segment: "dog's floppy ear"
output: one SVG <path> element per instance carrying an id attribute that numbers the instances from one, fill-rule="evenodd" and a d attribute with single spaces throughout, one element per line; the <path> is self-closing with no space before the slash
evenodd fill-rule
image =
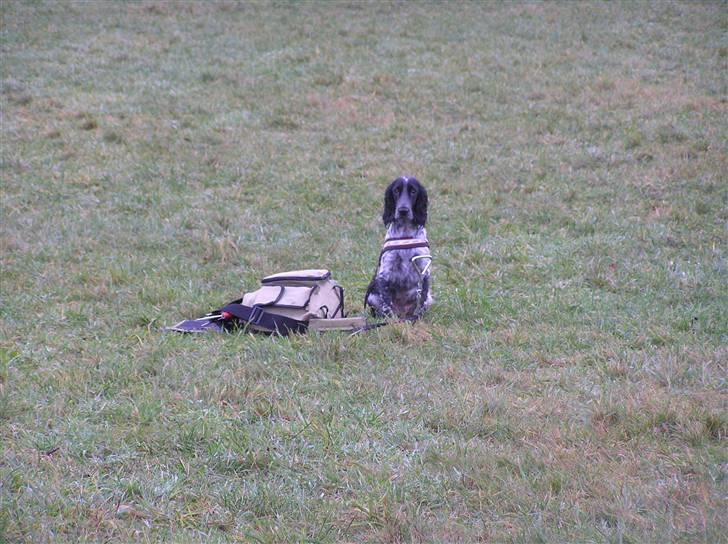
<path id="1" fill-rule="evenodd" d="M 416 180 L 411 180 L 417 183 L 417 198 L 413 207 L 413 219 L 415 224 L 418 225 L 425 226 L 427 219 L 428 197 L 427 193 L 423 185 Z"/>
<path id="2" fill-rule="evenodd" d="M 395 216 L 394 182 L 392 182 L 385 191 L 384 200 L 384 209 L 382 217 L 385 226 L 390 224 L 394 222 Z"/>

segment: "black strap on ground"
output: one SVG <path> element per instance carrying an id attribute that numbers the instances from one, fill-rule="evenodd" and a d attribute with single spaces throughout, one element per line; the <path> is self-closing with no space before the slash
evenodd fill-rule
<path id="1" fill-rule="evenodd" d="M 363 332 L 367 332 L 369 331 L 389 324 L 388 322 L 384 321 L 385 322 L 369 323 L 365 326 L 360 328 L 353 331 L 349 336 L 350 337 L 357 335 Z"/>
<path id="2" fill-rule="evenodd" d="M 307 328 L 307 322 L 265 312 L 263 308 L 259 306 L 247 306 L 237 303 L 231 303 L 218 310 L 221 312 L 227 312 L 246 324 L 258 326 L 275 331 L 284 336 L 294 332 L 301 333 L 305 332 Z"/>

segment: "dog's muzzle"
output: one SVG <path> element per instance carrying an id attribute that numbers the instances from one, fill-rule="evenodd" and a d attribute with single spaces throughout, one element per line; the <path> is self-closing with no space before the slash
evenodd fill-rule
<path id="1" fill-rule="evenodd" d="M 398 208 L 397 213 L 397 219 L 410 219 L 412 218 L 412 214 L 411 209 L 407 208 Z"/>

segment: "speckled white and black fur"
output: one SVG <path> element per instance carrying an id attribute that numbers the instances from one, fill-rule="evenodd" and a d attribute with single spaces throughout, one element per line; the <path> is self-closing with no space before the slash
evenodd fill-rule
<path id="1" fill-rule="evenodd" d="M 365 306 L 369 306 L 373 314 L 380 317 L 395 317 L 411 320 L 418 319 L 432 303 L 429 269 L 422 277 L 419 270 L 425 267 L 426 260 L 420 260 L 417 264 L 412 262 L 412 258 L 419 255 L 428 255 L 430 250 L 426 247 L 409 249 L 398 249 L 382 253 L 376 272 L 367 290 L 365 297 Z M 424 187 L 416 178 L 403 176 L 394 180 L 385 191 L 383 221 L 387 229 L 385 240 L 396 238 L 411 238 L 421 240 L 427 240 L 425 225 L 427 218 L 428 195 Z M 422 280 L 421 305 L 418 292 Z"/>

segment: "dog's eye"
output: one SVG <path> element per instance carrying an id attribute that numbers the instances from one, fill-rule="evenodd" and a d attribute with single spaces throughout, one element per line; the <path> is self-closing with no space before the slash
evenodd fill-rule
<path id="1" fill-rule="evenodd" d="M 411 187 L 408 190 L 410 196 L 414 196 L 416 192 L 415 188 Z"/>

